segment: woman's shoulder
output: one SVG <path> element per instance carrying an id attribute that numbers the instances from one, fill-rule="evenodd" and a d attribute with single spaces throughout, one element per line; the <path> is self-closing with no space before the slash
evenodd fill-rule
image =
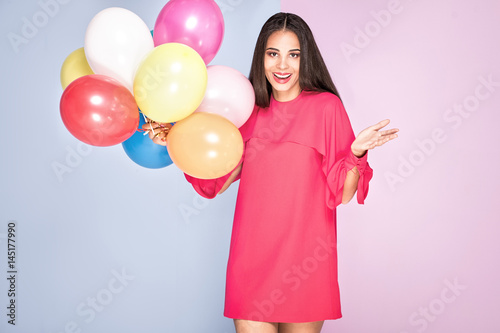
<path id="1" fill-rule="evenodd" d="M 334 94 L 330 92 L 304 91 L 305 94 L 303 100 L 304 105 L 306 105 L 315 109 L 324 115 L 329 114 L 334 114 L 338 111 L 344 109 L 343 104 L 339 97 Z"/>
<path id="2" fill-rule="evenodd" d="M 337 104 L 342 103 L 339 97 L 334 94 L 330 92 L 321 92 L 309 90 L 304 90 L 306 91 L 303 91 L 304 96 L 304 100 L 307 100 L 308 102 L 321 103 L 325 103 L 325 105 Z"/>

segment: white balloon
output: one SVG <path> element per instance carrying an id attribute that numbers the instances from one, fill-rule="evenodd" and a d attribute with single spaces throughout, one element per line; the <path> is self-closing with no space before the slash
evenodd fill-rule
<path id="1" fill-rule="evenodd" d="M 124 8 L 112 7 L 101 11 L 92 19 L 87 28 L 85 36 L 84 48 L 86 57 L 89 64 L 94 73 L 110 76 L 118 80 L 133 93 L 133 83 L 136 71 L 139 65 L 145 57 L 154 47 L 154 43 L 149 28 L 141 18 L 134 13 Z"/>
<path id="2" fill-rule="evenodd" d="M 214 113 L 222 116 L 231 121 L 238 128 L 242 126 L 249 118 L 254 108 L 255 100 L 255 94 L 252 86 L 249 80 L 241 73 L 237 70 L 227 66 L 219 65 L 212 65 L 207 67 L 207 71 L 208 77 L 207 86 L 203 101 L 195 112 L 201 112 Z"/>

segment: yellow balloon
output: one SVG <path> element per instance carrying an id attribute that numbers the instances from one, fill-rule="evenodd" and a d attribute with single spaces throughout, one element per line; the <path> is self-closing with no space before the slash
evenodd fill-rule
<path id="1" fill-rule="evenodd" d="M 194 177 L 202 179 L 213 179 L 226 175 L 236 167 L 241 159 L 243 152 L 243 142 L 242 137 L 237 127 L 228 120 L 220 115 L 202 112 L 197 112 L 178 122 L 171 128 L 168 134 L 166 143 L 169 155 L 174 163 L 185 173 Z"/>
<path id="2" fill-rule="evenodd" d="M 136 71 L 133 90 L 138 106 L 147 117 L 157 122 L 175 122 L 185 118 L 195 111 L 202 101 L 205 93 L 207 82 L 207 71 L 204 61 L 198 53 L 187 45 L 176 43 L 167 43 L 155 47 L 146 57 Z"/>
<path id="3" fill-rule="evenodd" d="M 84 51 L 83 47 L 74 51 L 67 57 L 63 63 L 61 70 L 60 77 L 62 88 L 65 89 L 71 82 L 80 77 L 87 75 L 94 74 L 88 63 Z"/>

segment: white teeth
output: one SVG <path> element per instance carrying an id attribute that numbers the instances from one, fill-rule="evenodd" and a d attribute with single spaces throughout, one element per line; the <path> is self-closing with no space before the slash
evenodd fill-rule
<path id="1" fill-rule="evenodd" d="M 275 73 L 273 73 L 277 78 L 281 79 L 285 79 L 291 76 L 291 74 L 284 75 L 280 75 Z"/>

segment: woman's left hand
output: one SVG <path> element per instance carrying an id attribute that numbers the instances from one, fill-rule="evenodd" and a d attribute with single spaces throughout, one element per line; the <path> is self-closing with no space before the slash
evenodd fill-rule
<path id="1" fill-rule="evenodd" d="M 393 129 L 381 131 L 381 129 L 388 125 L 391 120 L 387 119 L 367 128 L 360 132 L 352 144 L 351 149 L 354 155 L 361 157 L 369 150 L 382 145 L 398 137 L 397 133 L 400 129 Z"/>
<path id="2" fill-rule="evenodd" d="M 149 135 L 150 139 L 155 143 L 161 145 L 166 146 L 166 138 L 170 129 L 171 129 L 173 125 L 169 123 L 160 123 L 150 120 L 152 119 L 147 118 L 146 123 L 141 128 L 146 131 Z"/>

